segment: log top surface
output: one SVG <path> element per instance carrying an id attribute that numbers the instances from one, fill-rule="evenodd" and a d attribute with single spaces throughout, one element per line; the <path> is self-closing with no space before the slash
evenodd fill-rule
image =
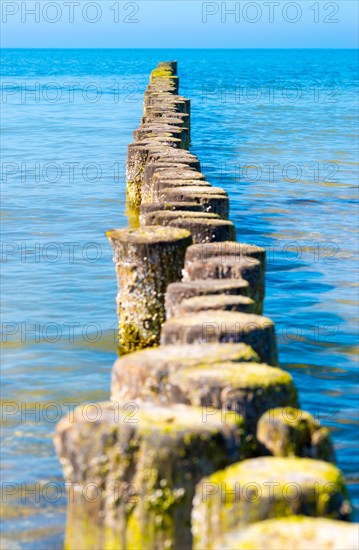
<path id="1" fill-rule="evenodd" d="M 260 246 L 243 243 L 238 243 L 231 241 L 224 241 L 222 242 L 190 245 L 186 252 L 186 259 L 201 259 L 213 256 L 233 256 L 244 256 L 256 254 L 261 255 L 265 255 L 265 250 Z"/>
<path id="2" fill-rule="evenodd" d="M 258 315 L 231 311 L 207 310 L 198 312 L 180 315 L 171 318 L 166 321 L 166 325 L 183 325 L 187 327 L 212 323 L 217 325 L 221 328 L 227 328 L 237 326 L 244 330 L 248 329 L 263 328 L 270 326 L 274 326 L 274 322 L 270 318 Z M 194 281 L 195 283 L 199 281 Z"/>
<path id="3" fill-rule="evenodd" d="M 248 387 L 257 389 L 280 384 L 292 384 L 292 378 L 290 374 L 277 367 L 270 366 L 264 363 L 254 363 L 228 361 L 209 364 L 201 364 L 191 365 L 180 370 L 174 375 L 173 380 L 181 380 L 191 381 L 198 387 L 198 382 L 202 385 L 213 385 L 226 387 L 231 386 L 243 389 Z"/>
<path id="4" fill-rule="evenodd" d="M 158 367 L 163 364 L 180 364 L 184 366 L 203 363 L 207 364 L 218 363 L 221 361 L 231 361 L 235 362 L 240 361 L 259 361 L 258 356 L 251 347 L 243 343 L 225 343 L 221 344 L 215 343 L 211 344 L 192 344 L 162 345 L 158 347 L 141 350 L 118 358 L 115 365 L 123 365 L 127 368 L 143 364 L 148 365 L 149 369 Z"/>
<path id="5" fill-rule="evenodd" d="M 86 405 L 81 405 L 75 409 L 73 415 L 64 418 L 57 424 L 57 432 L 60 433 L 72 428 L 76 423 L 93 425 L 100 424 L 113 426 L 132 425 L 135 429 L 171 433 L 184 431 L 190 433 L 196 432 L 203 433 L 215 430 L 222 431 L 226 429 L 226 424 L 234 427 L 243 423 L 242 417 L 238 414 L 229 415 L 224 424 L 221 410 L 213 411 L 206 422 L 203 422 L 203 408 L 181 404 L 175 404 L 168 407 L 141 401 L 131 401 L 131 407 L 126 403 L 113 401 L 102 402 L 92 409 Z M 99 406 L 102 414 L 99 414 Z"/>
<path id="6" fill-rule="evenodd" d="M 230 486 L 235 486 L 237 483 L 254 482 L 260 485 L 273 481 L 277 484 L 273 488 L 275 493 L 280 486 L 280 494 L 282 494 L 282 486 L 291 483 L 296 483 L 314 490 L 314 486 L 319 490 L 322 483 L 324 488 L 328 493 L 335 492 L 341 485 L 341 473 L 334 465 L 324 461 L 307 458 L 291 457 L 274 457 L 270 456 L 250 459 L 245 460 L 228 467 L 221 471 L 215 473 L 208 479 L 215 480 L 219 483 L 223 482 Z M 312 484 L 318 483 L 317 487 Z"/>
<path id="7" fill-rule="evenodd" d="M 136 244 L 145 244 L 166 243 L 175 242 L 181 239 L 185 239 L 191 236 L 190 232 L 182 228 L 160 226 L 154 225 L 156 226 L 147 226 L 143 228 L 139 228 L 133 229 L 129 228 L 121 229 L 113 229 L 106 232 L 106 236 L 112 241 L 117 241 Z"/>
<path id="8" fill-rule="evenodd" d="M 258 522 L 244 529 L 239 529 L 229 533 L 222 541 L 218 541 L 218 546 L 223 550 L 286 550 L 290 547 L 294 550 L 312 550 L 317 547 L 323 550 L 358 550 L 358 524 L 350 524 L 342 521 L 325 518 L 315 518 L 303 516 L 290 516 L 285 518 L 273 519 Z"/>
<path id="9" fill-rule="evenodd" d="M 214 280 L 210 279 L 197 279 L 199 280 L 175 283 L 171 283 L 168 287 L 171 291 L 179 291 L 187 289 L 201 289 L 205 291 L 209 291 L 215 288 L 217 292 L 222 291 L 224 292 L 229 291 L 232 289 L 244 288 L 249 287 L 249 283 L 245 280 L 239 279 L 218 279 Z"/>

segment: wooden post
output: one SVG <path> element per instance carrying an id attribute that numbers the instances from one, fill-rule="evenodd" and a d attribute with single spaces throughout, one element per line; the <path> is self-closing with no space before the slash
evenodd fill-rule
<path id="1" fill-rule="evenodd" d="M 233 529 L 243 529 L 251 523 L 268 519 L 289 516 L 293 514 L 329 517 L 335 519 L 349 520 L 350 516 L 350 508 L 342 476 L 336 467 L 327 462 L 303 458 L 286 458 L 265 457 L 242 461 L 202 480 L 197 487 L 192 518 L 193 523 L 194 543 L 193 548 L 199 550 L 216 548 L 215 542 Z"/>
<path id="2" fill-rule="evenodd" d="M 55 443 L 69 491 L 68 523 L 65 544 L 66 548 L 86 550 L 101 549 L 188 549 L 192 547 L 191 520 L 192 502 L 196 483 L 204 476 L 224 467 L 243 457 L 242 451 L 243 419 L 234 412 L 224 421 L 219 410 L 204 422 L 201 408 L 182 406 L 160 407 L 149 404 L 140 406 L 134 402 L 126 403 L 108 402 L 95 405 L 85 405 L 77 408 L 70 417 L 61 420 L 56 429 Z"/>
<path id="3" fill-rule="evenodd" d="M 162 188 L 158 194 L 159 200 L 174 201 L 195 201 L 199 203 L 205 211 L 218 214 L 222 219 L 227 220 L 229 216 L 229 200 L 227 194 L 219 188 L 204 188 L 197 186 L 188 187 L 180 186 L 174 189 L 168 186 Z"/>
<path id="4" fill-rule="evenodd" d="M 115 229 L 108 232 L 107 235 L 114 250 L 114 259 L 116 267 L 118 282 L 119 349 L 123 354 L 145 347 L 154 345 L 158 343 L 161 326 L 165 317 L 164 299 L 167 286 L 172 282 L 180 280 L 184 261 L 185 249 L 193 242 L 189 232 L 178 228 L 150 227 L 135 230 L 127 229 L 119 230 Z"/>
<path id="5" fill-rule="evenodd" d="M 166 318 L 168 319 L 179 314 L 181 310 L 179 306 L 183 300 L 194 297 L 213 295 L 231 295 L 248 296 L 249 292 L 249 285 L 247 281 L 241 280 L 211 280 L 206 279 L 201 280 L 170 284 L 167 288 L 165 306 L 166 304 Z"/>
<path id="6" fill-rule="evenodd" d="M 265 273 L 266 265 L 266 254 L 264 248 L 254 245 L 243 243 L 233 242 L 208 243 L 204 245 L 200 244 L 193 245 L 187 249 L 185 261 L 185 272 L 191 266 L 192 262 L 199 261 L 206 261 L 213 258 L 219 259 L 226 258 L 230 256 L 234 258 L 237 262 L 244 260 L 250 264 L 251 259 L 258 260 L 261 264 L 263 273 Z"/>
<path id="7" fill-rule="evenodd" d="M 229 311 L 202 311 L 195 314 L 182 315 L 168 319 L 162 326 L 161 335 L 161 344 L 198 343 L 231 342 L 235 343 L 242 342 L 252 347 L 258 354 L 262 361 L 274 366 L 278 365 L 277 345 L 274 324 L 271 319 L 259 315 L 240 313 Z"/>
<path id="8" fill-rule="evenodd" d="M 306 457 L 335 462 L 334 451 L 331 441 L 329 432 L 327 428 L 321 426 L 319 422 L 309 413 L 305 411 L 291 407 L 269 409 L 260 419 L 257 428 L 257 438 L 261 447 L 261 454 L 268 454 L 279 457 L 290 456 Z"/>
<path id="9" fill-rule="evenodd" d="M 214 257 L 203 260 L 196 260 L 191 262 L 184 271 L 184 275 L 183 280 L 212 279 L 244 279 L 249 282 L 250 296 L 256 304 L 255 313 L 259 314 L 263 314 L 264 288 L 264 274 L 260 261 L 250 257 L 249 261 L 245 257 L 238 260 L 233 256 L 228 256 L 224 257 Z"/>
<path id="10" fill-rule="evenodd" d="M 179 211 L 200 212 L 202 211 L 200 205 L 194 202 L 182 202 L 180 203 L 142 203 L 139 210 L 139 221 L 141 226 L 146 225 L 146 216 L 151 213 L 164 210 L 169 211 Z"/>

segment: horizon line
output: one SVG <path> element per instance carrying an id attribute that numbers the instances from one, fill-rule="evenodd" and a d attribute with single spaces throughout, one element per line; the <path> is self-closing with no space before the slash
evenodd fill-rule
<path id="1" fill-rule="evenodd" d="M 189 47 L 185 48 L 181 47 L 112 47 L 100 46 L 96 47 L 88 46 L 81 47 L 75 46 L 68 47 L 64 46 L 52 47 L 40 46 L 42 47 L 14 46 L 7 46 L 5 47 L 0 47 L 0 51 L 7 50 L 21 50 L 25 49 L 32 50 L 74 50 L 97 50 L 163 50 L 211 50 L 209 51 L 218 50 L 299 50 L 350 50 L 359 51 L 359 47 L 340 47 L 342 46 L 334 47 L 303 47 L 299 46 L 295 47 L 240 47 L 234 48 L 220 47 L 216 48 L 198 47 Z"/>

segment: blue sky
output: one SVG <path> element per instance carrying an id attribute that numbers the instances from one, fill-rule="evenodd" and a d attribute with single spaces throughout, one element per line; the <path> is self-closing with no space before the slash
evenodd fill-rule
<path id="1" fill-rule="evenodd" d="M 232 2 L 192 0 L 138 0 L 134 1 L 102 0 L 2 0 L 2 47 L 12 47 L 137 48 L 342 48 L 358 48 L 358 2 L 354 0 L 321 1 L 309 0 L 290 1 L 286 0 L 265 0 Z"/>

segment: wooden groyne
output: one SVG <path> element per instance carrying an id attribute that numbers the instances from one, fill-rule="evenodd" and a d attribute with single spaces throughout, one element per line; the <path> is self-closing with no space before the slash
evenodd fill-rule
<path id="1" fill-rule="evenodd" d="M 356 549 L 356 526 L 350 525 L 351 507 L 341 473 L 337 468 L 329 433 L 307 412 L 300 410 L 297 392 L 290 374 L 279 368 L 275 324 L 263 314 L 265 287 L 265 251 L 261 247 L 236 242 L 235 227 L 230 220 L 229 199 L 225 190 L 212 186 L 201 172 L 200 160 L 190 152 L 190 100 L 180 96 L 176 62 L 161 62 L 152 73 L 144 97 L 143 117 L 127 153 L 127 196 L 138 219 L 139 228 L 113 229 L 106 233 L 113 249 L 118 283 L 117 309 L 119 318 L 119 356 L 112 369 L 111 400 L 89 409 L 81 406 L 58 424 L 54 442 L 63 467 L 69 494 L 66 549 L 161 550 L 272 548 L 279 550 L 318 548 Z"/>

